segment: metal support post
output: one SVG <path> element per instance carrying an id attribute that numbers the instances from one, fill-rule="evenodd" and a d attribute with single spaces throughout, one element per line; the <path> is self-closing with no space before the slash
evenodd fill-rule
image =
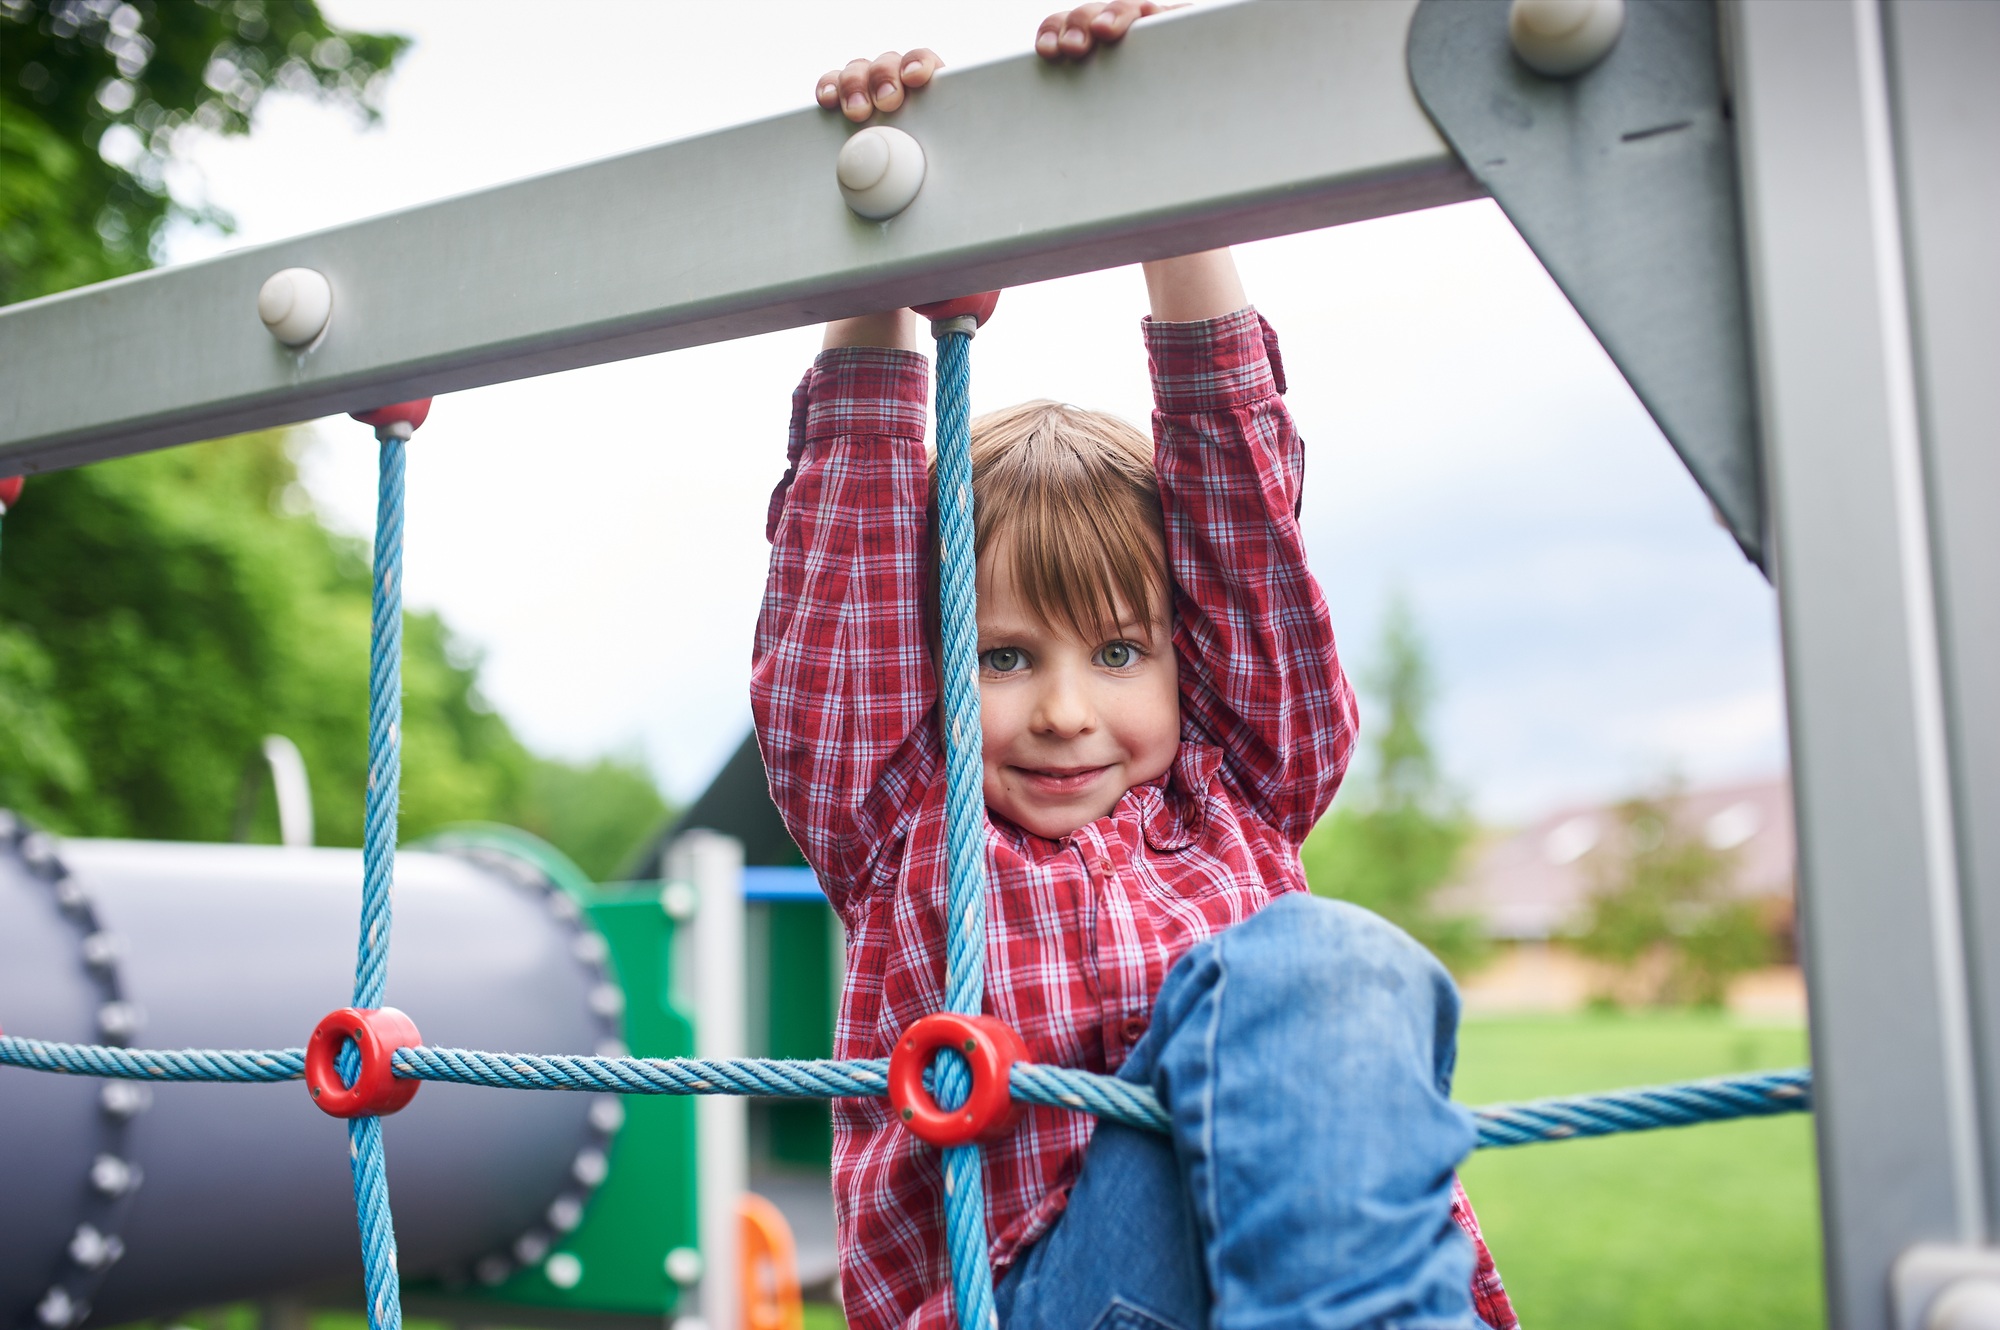
<path id="1" fill-rule="evenodd" d="M 1962 414 L 1986 387 L 1996 352 L 1992 309 L 1928 304 L 1928 287 L 1910 288 L 1914 239 L 1969 268 L 1949 275 L 1970 293 L 1994 274 L 1990 239 L 1969 245 L 1956 207 L 1969 200 L 1969 187 L 1936 180 L 1930 163 L 1915 193 L 1897 135 L 1897 88 L 1992 104 L 1977 65 L 1994 57 L 1968 7 L 1923 22 L 1957 30 L 1959 60 L 1896 69 L 1884 33 L 1927 7 L 1849 0 L 1836 4 L 1742 3 L 1729 7 L 1747 243 L 1786 661 L 1799 827 L 1804 943 L 1810 981 L 1829 1307 L 1835 1326 L 1876 1330 L 1891 1323 L 1890 1271 L 1904 1250 L 1923 1240 L 1977 1245 L 1988 1233 L 1990 1132 L 1982 1139 L 1959 853 L 1964 734 L 1955 742 L 1944 690 L 1939 574 L 1958 567 L 1935 489 L 1945 399 L 1983 435 L 1983 460 L 1952 444 L 1953 464 L 1991 472 L 1991 405 L 1971 423 Z M 1959 539 L 1992 542 L 1996 491 L 1990 486 L 1954 501 L 1984 529 Z M 1991 148 L 1966 126 L 1973 176 L 1992 180 Z M 1996 565 L 1963 571 L 1991 601 Z M 1966 640 L 1991 662 L 1992 635 Z M 1927 136 L 1944 128 L 1907 121 L 1900 128 Z"/>
<path id="2" fill-rule="evenodd" d="M 743 847 L 738 840 L 703 830 L 693 830 L 678 839 L 668 854 L 668 880 L 690 884 L 697 902 L 692 925 L 692 943 L 684 953 L 692 969 L 688 991 L 695 1001 L 696 1056 L 709 1059 L 747 1055 L 743 870 Z M 699 1288 L 700 1318 L 709 1330 L 729 1330 L 738 1325 L 738 1203 L 748 1186 L 748 1140 L 746 1102 L 734 1096 L 701 1096 L 696 1105 L 698 1228 L 702 1260 Z"/>
<path id="3" fill-rule="evenodd" d="M 2000 701 L 1992 685 L 2000 672 L 2000 447 L 1995 446 L 2000 407 L 2000 267 L 1993 240 L 2000 230 L 2000 92 L 1991 75 L 2000 54 L 2000 7 L 1977 3 L 1899 3 L 1884 10 L 1884 32 L 1915 362 L 1914 388 L 1928 483 L 1943 696 L 1954 797 L 1956 850 L 1966 913 L 1968 975 L 1986 1187 L 1985 1243 L 1906 1252 L 1896 1268 L 1896 1310 L 1900 1327 L 1991 1327 L 2000 1304 L 2000 1250 L 1991 1245 L 2000 1190 L 2000 975 L 1986 965 L 2000 953 L 2000 801 Z"/>

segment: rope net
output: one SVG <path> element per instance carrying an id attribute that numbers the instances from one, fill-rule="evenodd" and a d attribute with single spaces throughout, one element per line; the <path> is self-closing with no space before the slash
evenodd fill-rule
<path id="1" fill-rule="evenodd" d="M 935 308 L 942 641 L 941 680 L 946 744 L 948 883 L 947 1008 L 963 1017 L 979 1018 L 984 1002 L 985 868 L 969 423 L 969 342 L 990 304 L 977 297 Z M 402 550 L 406 445 L 429 405 L 427 400 L 360 415 L 376 428 L 380 449 L 369 685 L 369 759 L 365 809 L 364 872 L 353 1009 L 333 1016 L 408 1018 L 381 1010 L 386 990 L 401 762 Z M 389 1051 L 384 1080 L 435 1081 L 506 1089 L 806 1098 L 891 1096 L 892 1060 L 676 1059 L 495 1053 L 409 1044 Z M 1811 1072 L 1805 1068 L 1476 1108 L 1479 1148 L 1504 1147 L 1795 1112 L 1811 1109 Z M 307 1048 L 154 1050 L 50 1042 L 0 1033 L 0 1066 L 142 1082 L 274 1082 L 309 1078 Z M 371 1330 L 401 1330 L 400 1288 L 381 1116 L 366 1112 L 349 1118 L 350 1157 Z M 981 1146 L 971 1140 L 943 1147 L 947 1242 L 960 1325 L 985 1329 L 996 1325 L 985 1221 Z M 1165 1133 L 1169 1119 L 1151 1090 L 1113 1077 L 1016 1059 L 1006 1071 L 1007 1097 Z M 924 1089 L 947 1115 L 965 1106 L 975 1086 L 966 1058 L 945 1046 L 922 1076 Z M 342 1084 L 354 1088 L 365 1072 L 357 1028 L 341 1045 L 335 1065 Z"/>

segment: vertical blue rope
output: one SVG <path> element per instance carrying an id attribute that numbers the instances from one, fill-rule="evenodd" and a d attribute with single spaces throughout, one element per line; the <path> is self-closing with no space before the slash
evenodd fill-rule
<path id="1" fill-rule="evenodd" d="M 400 780 L 400 750 L 402 639 L 402 552 L 406 442 L 390 436 L 381 440 L 377 525 L 374 549 L 369 704 L 369 756 L 364 825 L 364 882 L 353 1004 L 362 1009 L 380 1008 L 385 994 Z"/>
<path id="2" fill-rule="evenodd" d="M 956 1013 L 979 1015 L 984 1000 L 985 872 L 986 819 L 984 806 L 975 601 L 976 574 L 969 433 L 969 330 L 948 326 L 937 331 L 937 484 L 941 555 L 941 687 L 947 775 L 948 921 L 945 1005 Z M 986 1235 L 982 1158 L 977 1144 L 945 1150 L 946 1232 L 961 1330 L 987 1330 L 997 1324 Z M 963 1059 L 949 1051 L 939 1057 L 936 1095 L 942 1107 L 958 1107 L 970 1091 L 970 1078 Z"/>
<path id="3" fill-rule="evenodd" d="M 364 878 L 353 1005 L 366 1010 L 383 1005 L 389 947 L 400 778 L 400 727 L 402 715 L 402 551 L 406 441 L 381 430 L 378 505 L 372 580 L 372 619 L 369 694 L 369 762 L 364 821 Z M 397 1251 L 387 1187 L 386 1159 L 380 1118 L 371 1116 L 349 1119 L 350 1156 L 363 1259 L 370 1330 L 399 1330 L 402 1325 Z M 351 1044 L 343 1048 L 339 1070 L 350 1083 L 358 1068 L 358 1055 Z"/>

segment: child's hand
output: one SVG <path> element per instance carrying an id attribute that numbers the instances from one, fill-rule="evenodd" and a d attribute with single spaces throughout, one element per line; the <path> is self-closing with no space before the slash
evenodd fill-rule
<path id="1" fill-rule="evenodd" d="M 816 83 L 816 100 L 823 109 L 839 111 L 854 123 L 864 122 L 875 112 L 894 112 L 902 106 L 908 91 L 926 86 L 944 63 L 929 48 L 917 48 L 907 53 L 885 52 L 873 61 L 857 58 L 840 69 L 827 71 Z M 1185 5 L 1161 3 L 1157 0 L 1098 0 L 1049 16 L 1038 28 L 1035 45 L 1038 54 L 1052 60 L 1081 60 L 1100 45 L 1120 41 L 1136 20 Z"/>
<path id="2" fill-rule="evenodd" d="M 1036 53 L 1050 60 L 1079 60 L 1088 56 L 1099 44 L 1118 42 L 1136 21 L 1170 9 L 1185 7 L 1178 4 L 1163 4 L 1155 0 L 1109 0 L 1109 2 L 1086 3 L 1068 11 L 1049 15 L 1038 28 L 1035 44 Z"/>
<path id="3" fill-rule="evenodd" d="M 823 109 L 841 111 L 851 122 L 862 123 L 876 111 L 893 112 L 903 105 L 907 90 L 922 88 L 944 64 L 929 48 L 917 48 L 907 53 L 886 52 L 872 62 L 862 59 L 851 60 L 843 69 L 826 71 L 816 83 L 816 100 Z"/>

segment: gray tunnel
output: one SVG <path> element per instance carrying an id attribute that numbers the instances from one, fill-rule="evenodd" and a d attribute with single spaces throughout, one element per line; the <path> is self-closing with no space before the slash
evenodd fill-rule
<path id="1" fill-rule="evenodd" d="M 360 1261 L 343 1123 L 312 1108 L 303 1083 L 142 1085 L 0 1067 L 0 1326 L 104 1325 L 285 1291 L 360 1284 Z M 358 851 L 80 840 L 59 842 L 0 815 L 0 1028 L 12 1036 L 168 1048 L 301 1047 L 319 1018 L 350 1001 L 362 867 Z M 615 1044 L 617 1001 L 603 967 L 603 941 L 583 928 L 575 903 L 523 860 L 481 851 L 476 858 L 414 851 L 399 856 L 388 1002 L 412 1014 L 428 1044 L 504 1050 L 593 1053 Z M 620 1116 L 591 1095 L 513 1093 L 429 1083 L 385 1129 L 404 1278 L 503 1276 L 521 1240 L 574 1223 Z"/>

